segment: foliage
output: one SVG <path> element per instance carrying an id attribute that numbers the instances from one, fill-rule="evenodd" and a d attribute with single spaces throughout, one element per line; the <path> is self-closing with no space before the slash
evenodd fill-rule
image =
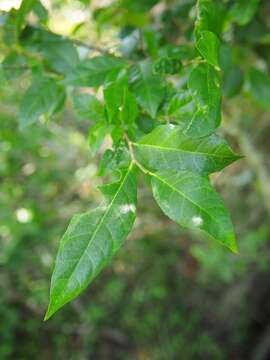
<path id="1" fill-rule="evenodd" d="M 31 84 L 22 97 L 19 116 L 19 125 L 22 129 L 41 120 L 46 121 L 63 110 L 66 98 L 73 98 L 75 110 L 79 116 L 91 121 L 89 142 L 93 152 L 97 151 L 109 135 L 112 146 L 104 152 L 99 173 L 113 180 L 110 184 L 100 187 L 106 201 L 101 206 L 82 215 L 75 215 L 61 241 L 52 278 L 50 303 L 46 316 L 46 320 L 65 304 L 79 295 L 112 258 L 131 230 L 135 220 L 137 197 L 137 173 L 150 182 L 155 200 L 166 215 L 184 227 L 203 231 L 236 253 L 237 249 L 234 232 L 229 213 L 220 197 L 213 187 L 210 176 L 240 158 L 216 132 L 221 124 L 223 90 L 228 99 L 235 96 L 243 89 L 244 71 L 249 89 L 248 93 L 259 106 L 266 108 L 269 104 L 269 78 L 266 72 L 256 68 L 256 64 L 240 66 L 241 51 L 254 53 L 252 49 L 243 50 L 233 44 L 245 40 L 245 34 L 238 31 L 238 27 L 249 26 L 259 8 L 267 5 L 253 0 L 246 9 L 243 1 L 234 2 L 202 0 L 168 4 L 163 11 L 159 12 L 157 1 L 138 1 L 118 0 L 103 8 L 93 8 L 92 14 L 100 36 L 109 29 L 119 32 L 119 47 L 115 52 L 83 43 L 80 39 L 58 35 L 50 30 L 49 18 L 43 5 L 38 1 L 23 0 L 21 7 L 3 15 L 3 38 L 6 54 L 1 68 L 4 81 L 23 76 L 31 77 Z M 170 19 L 179 17 L 185 20 L 186 28 L 180 30 L 171 22 L 172 29 L 164 24 Z M 265 44 L 264 31 L 259 41 Z M 16 69 L 16 75 L 12 74 L 12 69 Z"/>

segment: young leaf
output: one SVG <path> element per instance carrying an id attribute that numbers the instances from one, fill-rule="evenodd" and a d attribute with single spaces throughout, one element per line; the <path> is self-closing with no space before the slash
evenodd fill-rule
<path id="1" fill-rule="evenodd" d="M 161 77 L 153 74 L 152 69 L 152 65 L 150 61 L 144 61 L 133 67 L 131 73 L 131 80 L 132 90 L 138 102 L 144 110 L 148 112 L 153 118 L 156 116 L 158 109 L 165 95 L 165 91 L 162 82 Z"/>
<path id="2" fill-rule="evenodd" d="M 197 137 L 207 136 L 214 132 L 216 128 L 220 125 L 221 117 L 221 83 L 219 73 L 211 66 L 207 64 L 200 64 L 191 72 L 188 83 L 188 86 L 191 92 L 197 107 L 197 110 L 191 120 L 186 130 L 187 135 Z"/>
<path id="3" fill-rule="evenodd" d="M 108 74 L 114 71 L 121 71 L 125 64 L 123 60 L 119 58 L 111 56 L 107 56 L 99 56 L 79 62 L 77 66 L 68 74 L 66 81 L 69 84 L 74 86 L 89 87 L 97 87 L 103 85 Z"/>
<path id="4" fill-rule="evenodd" d="M 147 168 L 154 171 L 175 169 L 175 171 L 184 170 L 188 170 L 206 175 L 220 170 L 237 160 L 240 157 L 233 153 L 226 141 L 215 135 L 208 137 L 194 139 L 183 134 L 181 127 L 170 125 L 164 125 L 156 128 L 151 133 L 147 135 L 138 143 L 134 143 L 134 149 L 137 159 Z"/>
<path id="5" fill-rule="evenodd" d="M 76 95 L 73 97 L 74 107 L 75 113 L 81 118 L 92 120 L 96 122 L 97 121 L 102 121 L 104 118 L 104 108 L 102 104 L 97 100 L 97 98 L 92 95 L 88 94 L 78 94 L 80 95 Z"/>
<path id="6" fill-rule="evenodd" d="M 107 200 L 107 205 L 81 215 L 75 215 L 61 241 L 52 278 L 50 296 L 50 301 L 45 320 L 49 319 L 58 309 L 79 295 L 108 263 L 120 247 L 132 228 L 136 215 L 136 203 L 137 199 L 136 180 L 136 170 L 131 163 L 128 169 L 124 172 L 119 182 L 107 185 L 101 188 L 101 189 Z"/>
<path id="7" fill-rule="evenodd" d="M 174 172 L 169 171 L 152 174 L 152 186 L 155 199 L 165 214 L 174 221 L 184 227 L 203 230 L 212 238 L 220 242 L 234 252 L 238 252 L 232 223 L 229 214 L 224 205 L 222 200 L 206 178 L 194 173 L 186 171 Z"/>
<path id="8" fill-rule="evenodd" d="M 220 42 L 217 36 L 213 33 L 209 31 L 201 31 L 201 36 L 198 41 L 197 40 L 196 46 L 200 53 L 207 62 L 211 65 L 218 69 L 219 69 L 219 58 L 220 46 Z"/>
<path id="9" fill-rule="evenodd" d="M 23 98 L 20 106 L 19 119 L 20 128 L 23 128 L 39 120 L 40 116 L 44 115 L 48 117 L 54 114 L 64 103 L 66 96 L 64 87 L 52 78 L 44 77 L 35 77 L 30 87 L 26 92 Z"/>

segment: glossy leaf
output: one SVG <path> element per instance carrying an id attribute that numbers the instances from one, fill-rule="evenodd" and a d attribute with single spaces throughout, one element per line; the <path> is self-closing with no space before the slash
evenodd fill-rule
<path id="1" fill-rule="evenodd" d="M 192 118 L 185 132 L 190 136 L 200 137 L 208 135 L 214 132 L 216 128 L 220 125 L 221 117 L 221 82 L 219 73 L 211 66 L 207 64 L 200 64 L 191 72 L 188 83 L 188 86 L 192 94 L 193 99 L 196 105 L 197 109 Z"/>
<path id="2" fill-rule="evenodd" d="M 66 82 L 71 85 L 85 87 L 97 87 L 104 84 L 106 78 L 111 72 L 115 71 L 119 71 L 123 68 L 125 64 L 122 59 L 110 56 L 104 56 L 99 56 L 81 61 L 67 76 Z"/>
<path id="3" fill-rule="evenodd" d="M 182 131 L 181 127 L 170 125 L 156 127 L 151 133 L 147 135 L 138 143 L 134 143 L 134 149 L 136 156 L 143 165 L 147 168 L 154 171 L 175 169 L 175 171 L 188 170 L 203 174 L 207 174 L 219 171 L 240 158 L 234 154 L 226 142 L 217 135 L 212 135 L 208 137 L 194 139 L 186 136 Z"/>
<path id="4" fill-rule="evenodd" d="M 30 87 L 26 92 L 23 98 L 20 106 L 19 119 L 20 128 L 23 128 L 38 121 L 41 116 L 49 117 L 55 113 L 64 103 L 66 95 L 63 86 L 58 83 L 54 79 L 45 77 L 35 77 Z"/>
<path id="5" fill-rule="evenodd" d="M 76 95 L 73 97 L 74 107 L 75 113 L 81 118 L 87 119 L 95 121 L 100 121 L 104 119 L 104 108 L 102 104 L 97 100 L 97 98 L 92 95 L 88 94 L 78 94 L 80 95 Z"/>
<path id="6" fill-rule="evenodd" d="M 160 76 L 153 75 L 152 69 L 152 65 L 150 61 L 146 61 L 140 63 L 132 69 L 131 78 L 132 90 L 138 102 L 144 110 L 148 112 L 153 118 L 156 116 L 158 109 L 164 97 L 165 91 Z"/>
<path id="7" fill-rule="evenodd" d="M 224 205 L 222 200 L 206 178 L 194 173 L 186 171 L 179 172 L 169 171 L 164 172 L 159 172 L 152 175 L 152 186 L 155 199 L 163 211 L 168 217 L 182 226 L 193 229 L 199 229 L 205 232 L 212 238 L 220 242 L 234 252 L 237 252 L 235 237 L 232 223 L 229 214 Z"/>
<path id="8" fill-rule="evenodd" d="M 220 42 L 217 36 L 213 33 L 209 31 L 202 31 L 199 39 L 196 44 L 198 50 L 205 60 L 211 65 L 219 69 L 219 58 L 220 46 Z"/>
<path id="9" fill-rule="evenodd" d="M 69 226 L 61 241 L 52 278 L 50 296 L 50 304 L 45 319 L 49 318 L 61 307 L 79 295 L 108 263 L 118 250 L 129 233 L 132 228 L 136 214 L 136 170 L 131 163 L 128 169 L 123 174 L 119 182 L 103 186 L 101 189 L 107 201 L 106 205 L 81 215 L 75 215 L 71 221 Z"/>

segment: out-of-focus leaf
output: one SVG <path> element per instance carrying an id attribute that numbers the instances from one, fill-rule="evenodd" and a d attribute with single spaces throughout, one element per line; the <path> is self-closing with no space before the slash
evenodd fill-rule
<path id="1" fill-rule="evenodd" d="M 16 78 L 20 76 L 26 71 L 27 67 L 27 58 L 23 55 L 20 54 L 15 51 L 12 51 L 3 61 L 1 65 L 0 65 L 3 69 L 4 74 L 7 79 L 10 80 Z"/>
<path id="2" fill-rule="evenodd" d="M 166 171 L 152 174 L 152 186 L 155 199 L 163 211 L 168 217 L 182 226 L 193 229 L 199 229 L 205 232 L 212 238 L 220 242 L 234 252 L 237 252 L 237 248 L 236 243 L 233 226 L 228 212 L 222 200 L 206 178 L 194 173 L 185 171 L 176 172 L 172 171 L 171 172 Z"/>
<path id="3" fill-rule="evenodd" d="M 46 23 L 48 19 L 48 12 L 46 8 L 44 6 L 40 1 L 35 1 L 33 8 L 34 13 L 36 14 L 42 23 Z"/>
<path id="4" fill-rule="evenodd" d="M 19 116 L 19 120 L 20 128 L 23 128 L 34 123 L 38 121 L 41 116 L 49 117 L 57 111 L 63 106 L 66 97 L 65 88 L 55 80 L 51 78 L 39 76 L 34 78 L 32 83 L 30 87 L 26 92 L 21 102 Z"/>
<path id="5" fill-rule="evenodd" d="M 235 96 L 240 92 L 243 85 L 244 80 L 244 76 L 243 73 L 238 65 L 234 65 L 231 67 L 226 71 L 225 70 L 222 83 L 223 87 L 224 95 L 228 97 L 229 98 L 231 98 Z"/>
<path id="6" fill-rule="evenodd" d="M 250 1 L 242 0 L 236 0 L 230 10 L 230 14 L 235 21 L 240 25 L 245 25 L 249 23 L 255 14 L 260 0 L 248 0 Z"/>
<path id="7" fill-rule="evenodd" d="M 164 97 L 165 92 L 162 81 L 161 77 L 153 74 L 152 69 L 152 65 L 150 61 L 144 61 L 133 67 L 131 73 L 131 82 L 132 90 L 138 102 L 144 110 L 148 112 L 153 118 L 156 116 L 158 109 Z"/>
<path id="8" fill-rule="evenodd" d="M 79 59 L 77 51 L 74 45 L 70 40 L 58 35 L 43 29 L 27 26 L 21 35 L 20 40 L 21 44 L 31 51 L 37 52 L 42 55 L 47 65 L 59 73 L 68 74 L 72 71 L 72 69 L 78 66 Z"/>
<path id="9" fill-rule="evenodd" d="M 153 65 L 153 70 L 155 74 L 166 75 L 166 74 L 171 75 L 173 75 L 179 73 L 182 68 L 182 64 L 178 57 L 163 57 L 161 58 L 159 58 Z"/>
<path id="10" fill-rule="evenodd" d="M 137 189 L 136 178 L 136 170 L 131 163 L 128 169 L 124 172 L 119 182 L 103 186 L 101 189 L 107 201 L 107 205 L 81 215 L 75 215 L 71 221 L 69 226 L 61 241 L 51 282 L 50 302 L 45 319 L 49 318 L 60 308 L 79 295 L 108 263 L 118 250 L 131 230 L 136 216 Z"/>
<path id="11" fill-rule="evenodd" d="M 220 42 L 217 36 L 213 33 L 209 31 L 202 31 L 199 39 L 196 44 L 197 48 L 205 60 L 211 65 L 219 69 L 219 58 L 220 46 Z"/>
<path id="12" fill-rule="evenodd" d="M 37 0 L 22 0 L 22 1 L 17 13 L 16 20 L 17 31 L 19 34 L 24 24 L 25 19 L 27 15 L 32 9 L 36 1 Z"/>
<path id="13" fill-rule="evenodd" d="M 105 56 L 99 56 L 79 62 L 75 68 L 68 74 L 66 81 L 69 84 L 74 86 L 89 87 L 98 87 L 104 84 L 106 77 L 112 72 L 121 71 L 125 65 L 125 62 L 121 59 L 116 57 L 103 55 Z"/>
<path id="14" fill-rule="evenodd" d="M 136 156 L 145 167 L 151 170 L 157 171 L 174 169 L 175 171 L 182 170 L 188 170 L 206 175 L 213 172 L 219 171 L 233 162 L 240 158 L 238 155 L 234 154 L 226 142 L 217 135 L 212 135 L 208 137 L 193 139 L 183 134 L 181 127 L 172 125 L 163 125 L 156 128 L 152 132 L 141 139 L 139 143 L 134 143 L 134 148 Z"/>
<path id="15" fill-rule="evenodd" d="M 254 68 L 252 68 L 249 73 L 250 90 L 253 97 L 260 106 L 264 108 L 270 108 L 270 79 L 269 75 L 265 73 Z"/>

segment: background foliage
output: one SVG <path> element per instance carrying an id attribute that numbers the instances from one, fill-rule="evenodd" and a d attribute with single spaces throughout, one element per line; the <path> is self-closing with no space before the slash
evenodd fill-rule
<path id="1" fill-rule="evenodd" d="M 186 232 L 163 216 L 151 197 L 149 187 L 139 179 L 139 216 L 133 233 L 112 263 L 80 298 L 68 305 L 48 323 L 42 322 L 48 299 L 49 282 L 60 237 L 72 215 L 96 206 L 102 200 L 96 185 L 103 183 L 99 175 L 107 175 L 108 165 L 113 166 L 116 155 L 106 151 L 109 162 L 102 156 L 109 140 L 103 127 L 93 123 L 93 118 L 103 121 L 103 107 L 86 93 L 72 93 L 67 85 L 65 97 L 60 84 L 54 81 L 67 77 L 70 84 L 76 86 L 79 71 L 83 73 L 83 81 L 93 81 L 93 86 L 103 80 L 94 68 L 95 77 L 86 78 L 90 67 L 73 66 L 82 58 L 105 52 L 121 53 L 133 63 L 149 55 L 155 63 L 151 93 L 158 94 L 160 76 L 171 76 L 177 66 L 177 72 L 185 71 L 167 58 L 181 57 L 183 64 L 194 58 L 192 42 L 196 14 L 194 1 L 112 1 L 68 1 L 36 2 L 30 13 L 27 9 L 16 16 L 15 10 L 1 15 L 1 48 L 0 129 L 0 179 L 1 183 L 0 206 L 0 287 L 0 359 L 52 358 L 91 359 L 179 359 L 267 359 L 269 355 L 269 306 L 267 301 L 269 290 L 269 220 L 270 202 L 268 150 L 270 89 L 269 66 L 269 1 L 227 1 L 214 3 L 216 7 L 211 18 L 212 3 L 206 1 L 206 8 L 210 15 L 207 26 L 224 39 L 220 52 L 224 95 L 222 112 L 223 120 L 221 132 L 245 158 L 212 179 L 230 208 L 238 237 L 239 255 L 230 254 L 226 249 L 192 232 Z M 151 107 L 136 120 L 142 132 L 151 132 L 157 108 Z M 185 100 L 179 96 L 167 112 L 174 119 L 184 119 L 189 109 L 182 105 Z M 174 80 L 180 88 L 186 81 L 184 74 Z M 37 104 L 33 99 L 45 89 L 46 95 Z M 109 116 L 115 116 L 115 109 L 108 106 Z M 108 88 L 107 93 L 117 93 L 117 88 Z M 216 66 L 216 58 L 212 56 L 209 60 Z M 41 114 L 41 122 L 25 127 L 38 120 Z M 139 105 L 145 106 L 143 97 Z"/>

